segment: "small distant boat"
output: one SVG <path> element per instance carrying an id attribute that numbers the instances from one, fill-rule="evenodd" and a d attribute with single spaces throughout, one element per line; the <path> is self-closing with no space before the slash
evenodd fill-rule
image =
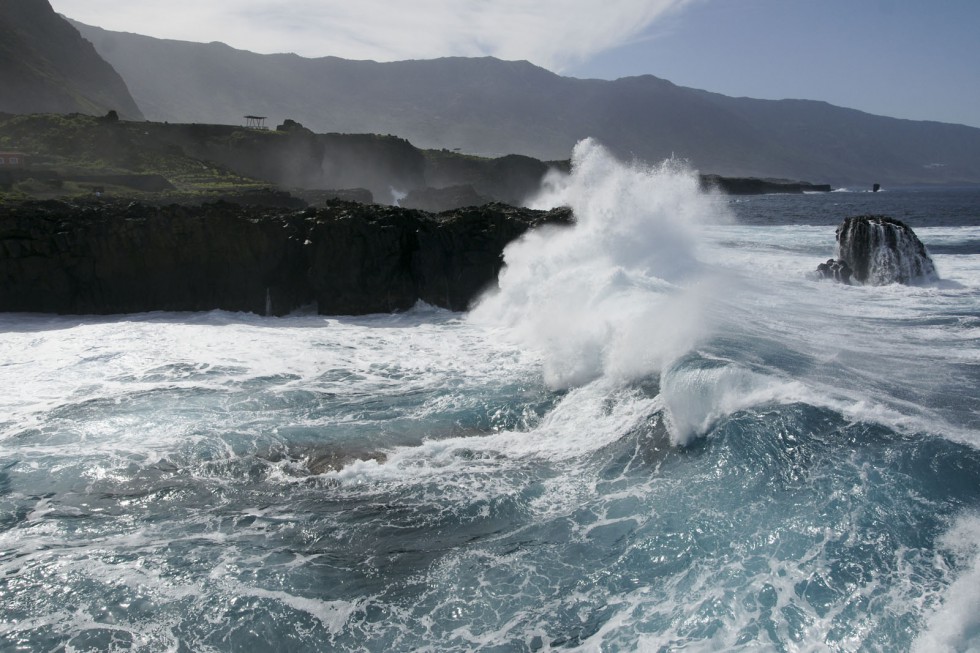
<path id="1" fill-rule="evenodd" d="M 872 192 L 878 192 L 880 189 L 880 184 L 878 183 L 874 183 L 872 188 Z"/>

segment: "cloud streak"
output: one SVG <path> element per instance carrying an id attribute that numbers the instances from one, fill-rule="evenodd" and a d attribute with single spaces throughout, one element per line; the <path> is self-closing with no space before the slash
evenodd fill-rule
<path id="1" fill-rule="evenodd" d="M 56 11 L 81 22 L 117 31 L 126 31 L 164 38 L 205 42 L 221 41 L 237 48 L 265 53 L 290 51 L 305 56 L 334 56 L 385 61 L 453 56 L 493 56 L 508 60 L 524 59 L 557 72 L 639 37 L 657 21 L 698 0 L 534 0 L 416 0 L 411 3 L 393 3 L 388 0 L 214 0 L 172 0 L 168 3 L 108 0 L 50 0 Z"/>

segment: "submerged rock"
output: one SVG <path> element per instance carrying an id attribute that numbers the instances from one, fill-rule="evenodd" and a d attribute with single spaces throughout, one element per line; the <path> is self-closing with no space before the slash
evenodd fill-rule
<path id="1" fill-rule="evenodd" d="M 856 281 L 871 285 L 885 285 L 893 283 L 908 284 L 939 279 L 936 269 L 923 244 L 910 227 L 898 220 L 886 216 L 874 215 L 865 215 L 847 218 L 837 229 L 836 236 L 838 244 L 838 260 L 849 266 Z"/>

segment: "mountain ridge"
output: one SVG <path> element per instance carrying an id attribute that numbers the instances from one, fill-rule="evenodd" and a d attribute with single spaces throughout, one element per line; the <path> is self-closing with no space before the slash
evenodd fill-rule
<path id="1" fill-rule="evenodd" d="M 674 156 L 686 159 L 702 172 L 732 176 L 796 178 L 837 185 L 863 184 L 980 183 L 980 129 L 959 125 L 883 117 L 812 100 L 763 100 L 736 98 L 680 86 L 648 74 L 609 81 L 563 77 L 529 63 L 459 57 L 384 63 L 327 57 L 309 59 L 290 53 L 262 55 L 217 43 L 199 44 L 110 31 L 72 22 L 124 78 L 148 118 L 161 121 L 239 124 L 245 114 L 269 115 L 274 121 L 290 117 L 318 132 L 397 134 L 422 148 L 460 150 L 489 157 L 517 153 L 544 160 L 565 159 L 578 139 L 593 136 L 621 158 L 656 162 Z"/>

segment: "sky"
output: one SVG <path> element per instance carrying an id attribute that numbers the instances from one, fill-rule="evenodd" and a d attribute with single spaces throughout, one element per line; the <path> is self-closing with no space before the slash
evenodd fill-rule
<path id="1" fill-rule="evenodd" d="M 327 56 L 385 61 L 453 56 L 495 56 L 504 60 L 526 60 L 563 75 L 609 79 L 650 73 L 680 85 L 731 95 L 768 99 L 811 99 L 891 117 L 980 125 L 980 0 L 412 0 L 168 0 L 49 0 L 57 12 L 90 25 L 158 37 L 203 42 L 220 41 L 237 48 L 263 53 L 292 52 L 308 57 Z"/>

